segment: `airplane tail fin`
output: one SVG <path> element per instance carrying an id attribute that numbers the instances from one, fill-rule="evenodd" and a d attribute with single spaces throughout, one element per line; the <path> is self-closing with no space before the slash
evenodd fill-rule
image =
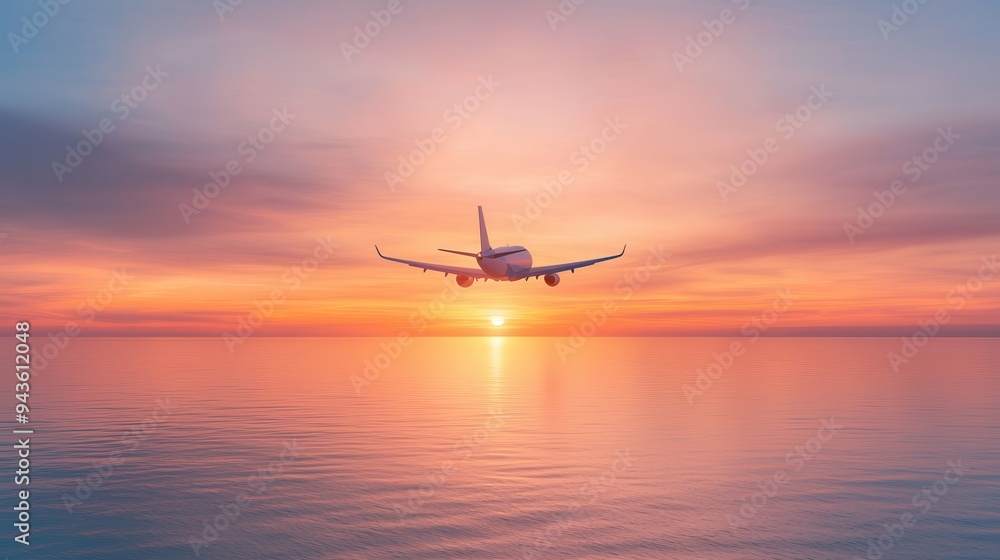
<path id="1" fill-rule="evenodd" d="M 479 224 L 481 244 L 481 251 L 485 252 L 491 249 L 486 226 L 484 218 L 482 206 L 478 206 L 479 220 Z"/>

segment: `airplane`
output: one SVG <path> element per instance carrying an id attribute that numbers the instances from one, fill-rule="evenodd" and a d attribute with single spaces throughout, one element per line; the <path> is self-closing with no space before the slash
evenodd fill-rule
<path id="1" fill-rule="evenodd" d="M 621 253 L 596 259 L 538 267 L 532 267 L 532 259 L 529 251 L 521 246 L 493 248 L 490 244 L 484 218 L 482 206 L 478 206 L 481 249 L 476 253 L 445 249 L 438 250 L 475 258 L 480 269 L 420 262 L 390 257 L 382 254 L 376 245 L 376 251 L 381 258 L 419 268 L 425 272 L 429 270 L 456 275 L 456 283 L 462 287 L 470 287 L 476 280 L 515 281 L 543 277 L 546 284 L 552 288 L 561 282 L 558 273 L 568 270 L 572 273 L 577 269 L 621 257 L 625 251 L 625 245 Z"/>

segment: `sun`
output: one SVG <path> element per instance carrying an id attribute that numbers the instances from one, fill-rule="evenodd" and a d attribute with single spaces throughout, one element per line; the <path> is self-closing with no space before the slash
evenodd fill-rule
<path id="1" fill-rule="evenodd" d="M 493 325 L 498 327 L 504 325 L 505 319 L 504 317 L 500 316 L 494 316 L 491 318 L 491 322 Z"/>

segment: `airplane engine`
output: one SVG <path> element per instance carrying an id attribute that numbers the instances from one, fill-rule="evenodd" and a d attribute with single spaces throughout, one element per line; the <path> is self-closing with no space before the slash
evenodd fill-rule
<path id="1" fill-rule="evenodd" d="M 560 280 L 558 274 L 550 274 L 544 276 L 544 281 L 548 286 L 553 287 L 559 284 Z"/>
<path id="2" fill-rule="evenodd" d="M 473 278 L 463 275 L 456 275 L 456 281 L 459 286 L 466 288 L 471 286 L 474 282 Z"/>

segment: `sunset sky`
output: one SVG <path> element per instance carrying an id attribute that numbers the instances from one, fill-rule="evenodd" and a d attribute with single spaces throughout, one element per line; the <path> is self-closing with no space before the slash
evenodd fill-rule
<path id="1" fill-rule="evenodd" d="M 1000 5 L 992 1 L 928 2 L 908 16 L 886 1 L 587 1 L 561 16 L 559 1 L 243 2 L 230 10 L 204 2 L 70 2 L 31 33 L 38 2 L 6 2 L 0 9 L 7 39 L 0 55 L 0 251 L 3 261 L 2 322 L 32 320 L 41 335 L 77 322 L 84 335 L 218 335 L 232 331 L 279 288 L 283 297 L 253 333 L 268 336 L 377 335 L 568 335 L 610 300 L 616 311 L 596 330 L 599 335 L 730 335 L 770 310 L 780 290 L 796 297 L 767 334 L 900 335 L 946 309 L 948 334 L 1000 336 L 1000 275 L 988 266 L 1000 250 L 1000 34 Z M 483 204 L 493 245 L 526 245 L 538 266 L 627 252 L 623 258 L 566 274 L 554 289 L 536 280 L 455 288 L 453 278 L 380 260 L 373 245 L 392 256 L 466 266 L 474 261 L 436 249 L 479 250 L 475 206 Z M 228 174 L 229 185 L 200 201 L 211 178 Z M 754 169 L 740 186 L 732 186 L 733 166 Z M 571 178 L 554 198 L 544 188 L 561 175 Z M 641 270 L 656 250 L 668 255 L 656 270 Z M 91 152 L 76 159 L 71 150 L 101 136 Z M 321 255 L 311 273 L 294 269 L 315 253 Z M 502 329 L 489 324 L 493 315 L 507 318 Z"/>

